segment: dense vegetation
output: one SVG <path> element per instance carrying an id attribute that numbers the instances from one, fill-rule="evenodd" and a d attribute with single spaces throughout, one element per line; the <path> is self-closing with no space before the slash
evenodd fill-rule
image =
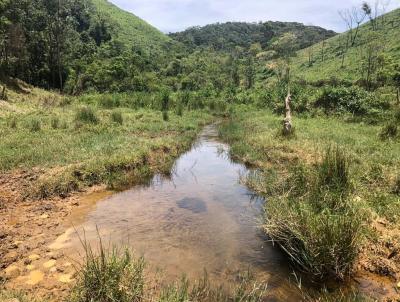
<path id="1" fill-rule="evenodd" d="M 296 49 L 302 49 L 329 38 L 335 35 L 335 32 L 315 26 L 306 26 L 302 24 L 293 22 L 275 22 L 269 21 L 262 23 L 231 22 L 212 24 L 201 27 L 192 27 L 182 32 L 170 33 L 169 36 L 178 41 L 182 42 L 188 47 L 193 49 L 199 47 L 206 48 L 210 47 L 216 50 L 234 52 L 237 47 L 240 47 L 249 50 L 253 44 L 259 44 L 262 49 L 266 49 L 279 37 L 286 33 L 294 33 L 298 38 Z"/>
<path id="2" fill-rule="evenodd" d="M 77 94 L 91 89 L 99 91 L 114 90 L 144 90 L 148 78 L 154 77 L 151 72 L 158 69 L 167 53 L 165 49 L 170 39 L 143 21 L 131 14 L 122 11 L 104 0 L 93 1 L 89 0 L 47 1 L 37 0 L 33 1 L 19 0 L 15 1 L 1 0 L 0 5 L 1 22 L 0 27 L 0 64 L 1 76 L 9 76 L 19 78 L 31 84 L 45 88 L 56 88 L 69 93 Z"/>

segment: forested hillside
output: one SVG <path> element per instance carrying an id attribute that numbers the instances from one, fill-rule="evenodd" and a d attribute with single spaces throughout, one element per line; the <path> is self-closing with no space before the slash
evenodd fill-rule
<path id="1" fill-rule="evenodd" d="M 166 48 L 169 38 L 142 20 L 131 14 L 123 11 L 104 0 L 69 0 L 65 1 L 25 0 L 0 0 L 0 63 L 2 76 L 16 77 L 36 86 L 61 89 L 68 93 L 76 94 L 86 90 L 142 90 L 144 80 L 136 79 L 137 75 L 158 69 L 166 53 Z M 112 86 L 118 81 L 118 87 Z"/>
<path id="2" fill-rule="evenodd" d="M 201 47 L 211 47 L 216 50 L 229 51 L 233 51 L 237 47 L 249 49 L 252 44 L 259 43 L 263 49 L 268 48 L 274 40 L 286 33 L 294 33 L 298 38 L 296 48 L 301 49 L 336 35 L 334 31 L 328 30 L 315 26 L 307 26 L 303 24 L 294 22 L 276 22 L 270 21 L 262 23 L 231 22 L 211 24 L 203 27 L 192 27 L 184 31 L 169 34 L 172 38 L 183 43 L 190 48 Z"/>

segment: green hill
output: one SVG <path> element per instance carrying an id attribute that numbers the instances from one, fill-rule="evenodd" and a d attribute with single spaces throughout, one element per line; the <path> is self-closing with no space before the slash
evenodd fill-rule
<path id="1" fill-rule="evenodd" d="M 322 40 L 329 38 L 337 34 L 330 30 L 315 26 L 307 26 L 300 23 L 292 22 L 275 22 L 269 21 L 262 23 L 232 22 L 211 24 L 201 27 L 192 27 L 184 31 L 176 33 L 171 33 L 170 37 L 192 48 L 199 47 L 211 47 L 216 50 L 227 51 L 232 51 L 238 46 L 248 49 L 253 43 L 259 43 L 264 49 L 269 47 L 271 42 L 285 33 L 294 33 L 298 38 L 298 49 L 304 48 Z"/>
<path id="2" fill-rule="evenodd" d="M 165 45 L 165 43 L 171 40 L 167 35 L 165 35 L 157 29 L 133 14 L 119 8 L 106 0 L 91 0 L 100 14 L 108 16 L 113 26 L 115 27 L 114 32 L 119 39 L 127 44 L 138 46 L 141 48 L 150 49 L 156 49 Z"/>
<path id="3" fill-rule="evenodd" d="M 400 8 L 376 19 L 379 25 L 377 29 L 373 29 L 370 22 L 361 26 L 357 37 L 355 43 L 346 50 L 346 42 L 350 33 L 346 32 L 311 46 L 298 52 L 297 56 L 293 61 L 296 74 L 305 80 L 312 81 L 334 78 L 351 81 L 359 81 L 366 77 L 369 68 L 371 72 L 378 73 L 380 68 L 383 68 L 385 64 L 400 60 Z"/>

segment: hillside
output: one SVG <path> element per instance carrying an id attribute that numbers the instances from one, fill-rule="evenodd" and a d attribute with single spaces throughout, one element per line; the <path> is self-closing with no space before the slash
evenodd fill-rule
<path id="1" fill-rule="evenodd" d="M 335 32 L 315 26 L 306 26 L 300 23 L 292 22 L 275 22 L 269 21 L 262 23 L 230 22 L 213 24 L 202 27 L 192 27 L 182 32 L 175 33 L 171 33 L 170 37 L 185 44 L 190 47 L 212 47 L 217 50 L 230 51 L 234 50 L 237 46 L 248 48 L 255 43 L 260 43 L 263 49 L 268 47 L 273 40 L 282 35 L 289 32 L 294 33 L 299 39 L 298 49 L 304 48 L 322 40 L 335 36 Z"/>
<path id="2" fill-rule="evenodd" d="M 165 35 L 157 29 L 133 14 L 123 10 L 106 0 L 91 0 L 100 14 L 108 16 L 112 24 L 115 28 L 114 31 L 117 37 L 128 45 L 133 45 L 141 47 L 139 48 L 152 49 L 158 49 L 166 44 L 166 42 L 171 41 L 169 37 Z"/>
<path id="3" fill-rule="evenodd" d="M 379 69 L 390 63 L 400 60 L 400 35 L 399 31 L 400 21 L 400 8 L 387 14 L 377 19 L 380 26 L 375 30 L 372 30 L 371 21 L 361 26 L 356 40 L 354 46 L 349 46 L 346 51 L 345 44 L 350 33 L 346 32 L 302 50 L 298 52 L 297 56 L 294 60 L 294 66 L 297 74 L 303 79 L 313 81 L 335 77 L 342 80 L 355 81 L 362 80 L 366 75 L 369 68 L 371 73 L 379 73 Z"/>

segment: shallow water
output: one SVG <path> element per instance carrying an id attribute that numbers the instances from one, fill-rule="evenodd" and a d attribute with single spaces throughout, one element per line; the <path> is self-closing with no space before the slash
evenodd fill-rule
<path id="1" fill-rule="evenodd" d="M 166 179 L 160 176 L 154 177 L 149 186 L 136 187 L 127 191 L 106 197 L 92 206 L 84 216 L 81 212 L 73 217 L 72 222 L 81 237 L 84 229 L 86 239 L 90 242 L 98 242 L 97 227 L 104 242 L 110 241 L 114 244 L 131 246 L 139 255 L 143 255 L 152 268 L 161 272 L 169 280 L 174 280 L 184 274 L 191 279 L 202 278 L 205 268 L 213 281 L 223 284 L 233 285 L 239 272 L 250 270 L 258 281 L 268 283 L 269 293 L 269 301 L 299 301 L 296 290 L 287 281 L 291 273 L 284 256 L 268 242 L 258 227 L 263 200 L 255 197 L 247 188 L 239 183 L 239 177 L 247 171 L 243 165 L 232 162 L 228 155 L 228 146 L 218 141 L 215 126 L 208 126 L 204 130 L 193 148 L 177 160 L 170 178 Z M 65 248 L 79 251 L 80 243 L 75 231 L 71 229 L 52 245 L 56 248 Z"/>

